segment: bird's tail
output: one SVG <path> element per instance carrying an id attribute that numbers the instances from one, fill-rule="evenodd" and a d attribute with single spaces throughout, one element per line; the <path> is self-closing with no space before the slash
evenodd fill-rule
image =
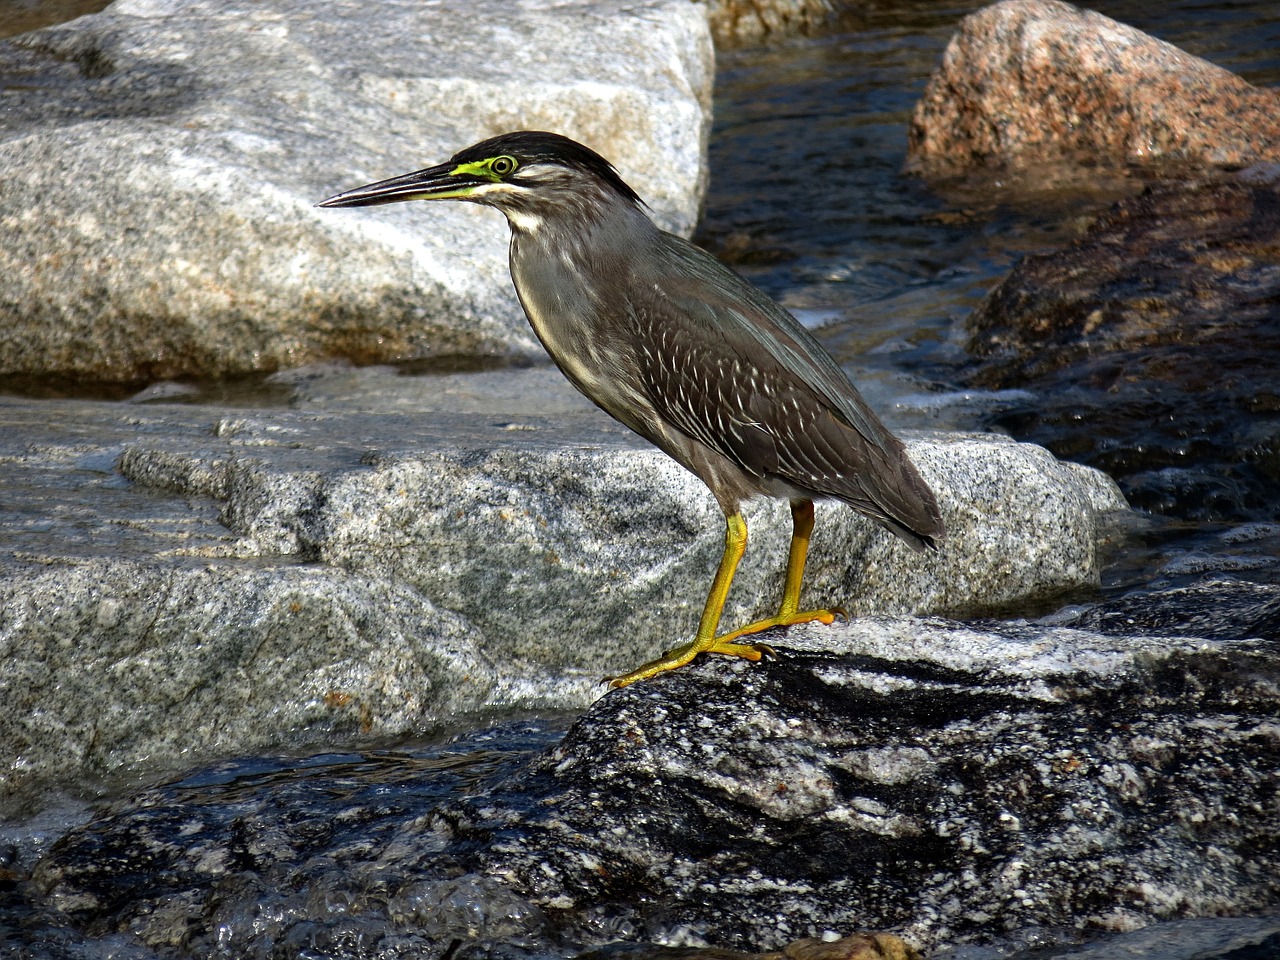
<path id="1" fill-rule="evenodd" d="M 876 509 L 868 510 L 857 502 L 853 505 L 867 512 L 916 550 L 937 549 L 939 541 L 945 538 L 946 530 L 935 495 L 910 459 L 904 446 L 895 439 L 893 446 L 881 452 L 884 459 L 880 469 L 871 472 L 866 492 Z"/>

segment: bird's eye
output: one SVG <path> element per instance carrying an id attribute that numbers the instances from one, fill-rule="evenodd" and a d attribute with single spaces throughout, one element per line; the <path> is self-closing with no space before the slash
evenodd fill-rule
<path id="1" fill-rule="evenodd" d="M 506 176 L 513 172 L 517 167 L 517 163 L 515 159 L 504 155 L 493 159 L 490 164 L 490 170 L 498 176 Z"/>

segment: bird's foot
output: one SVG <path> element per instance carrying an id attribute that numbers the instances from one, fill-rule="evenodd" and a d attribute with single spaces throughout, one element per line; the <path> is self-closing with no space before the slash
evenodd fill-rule
<path id="1" fill-rule="evenodd" d="M 725 637 L 718 637 L 709 645 L 700 648 L 694 641 L 667 652 L 661 657 L 642 666 L 624 675 L 604 678 L 604 682 L 613 688 L 621 688 L 630 684 L 685 665 L 690 662 L 700 653 L 711 653 L 738 657 L 751 661 L 759 661 L 762 657 L 775 655 L 774 649 L 766 644 L 742 644 L 730 642 Z"/>
<path id="2" fill-rule="evenodd" d="M 847 619 L 848 615 L 846 609 L 839 607 L 834 607 L 829 609 L 814 610 L 801 612 L 783 613 L 750 624 L 717 638 L 717 643 L 744 646 L 734 643 L 739 637 L 750 636 L 774 628 L 812 622 L 819 622 L 825 625 L 831 625 L 838 617 Z"/>
<path id="3" fill-rule="evenodd" d="M 664 672 L 678 668 L 690 662 L 699 653 L 693 642 L 666 652 L 660 657 L 643 665 L 635 670 L 622 675 L 606 677 L 602 680 L 612 688 L 621 688 Z"/>

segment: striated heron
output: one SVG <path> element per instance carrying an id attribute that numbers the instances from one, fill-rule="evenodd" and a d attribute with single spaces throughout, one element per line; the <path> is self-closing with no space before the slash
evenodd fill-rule
<path id="1" fill-rule="evenodd" d="M 654 225 L 638 196 L 603 157 L 573 140 L 547 132 L 517 132 L 494 137 L 461 151 L 444 164 L 350 190 L 323 201 L 321 207 L 357 207 L 413 200 L 464 200 L 495 207 L 506 215 L 511 231 L 510 272 L 528 320 L 548 353 L 572 384 L 606 412 L 680 462 L 708 486 L 726 516 L 726 544 L 693 640 L 610 682 L 619 687 L 677 667 L 706 652 L 759 660 L 769 646 L 738 641 L 769 628 L 813 621 L 833 623 L 836 610 L 800 610 L 799 599 L 817 499 L 839 499 L 885 526 L 917 550 L 935 546 L 945 531 L 934 496 L 907 456 L 904 445 L 887 430 L 830 356 L 788 312 L 711 255 Z M 779 613 L 726 634 L 716 634 L 726 599 L 748 537 L 740 504 L 759 495 L 789 499 L 794 524 Z"/>

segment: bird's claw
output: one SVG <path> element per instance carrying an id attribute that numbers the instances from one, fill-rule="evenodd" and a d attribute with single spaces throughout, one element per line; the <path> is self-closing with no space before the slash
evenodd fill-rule
<path id="1" fill-rule="evenodd" d="M 738 643 L 716 638 L 713 642 L 700 648 L 696 644 L 691 643 L 667 652 L 661 657 L 627 674 L 606 677 L 601 680 L 612 688 L 622 688 L 630 684 L 685 665 L 700 653 L 711 653 L 737 657 L 754 662 L 766 657 L 777 657 L 776 651 L 771 645 L 760 643 Z"/>
<path id="2" fill-rule="evenodd" d="M 777 658 L 778 654 L 773 646 L 760 642 L 743 642 L 742 638 L 776 628 L 817 621 L 830 626 L 838 617 L 848 620 L 848 611 L 841 606 L 828 609 L 783 614 L 753 623 L 730 633 L 716 637 L 710 642 L 692 642 L 664 653 L 661 657 L 627 674 L 606 677 L 601 680 L 612 688 L 620 688 L 687 664 L 702 652 L 736 657 L 754 662 L 767 658 Z"/>

